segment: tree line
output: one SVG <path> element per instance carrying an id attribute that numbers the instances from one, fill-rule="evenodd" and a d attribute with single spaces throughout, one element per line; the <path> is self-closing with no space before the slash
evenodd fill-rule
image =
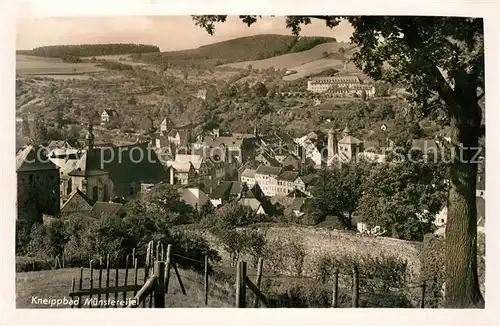
<path id="1" fill-rule="evenodd" d="M 160 52 L 159 47 L 154 45 L 136 44 L 126 44 L 118 43 L 116 44 L 92 44 L 70 45 L 58 45 L 37 47 L 30 51 L 25 50 L 21 52 L 18 51 L 18 54 L 30 54 L 35 56 L 48 57 L 62 57 L 67 56 L 84 57 L 108 55 L 129 54 Z"/>

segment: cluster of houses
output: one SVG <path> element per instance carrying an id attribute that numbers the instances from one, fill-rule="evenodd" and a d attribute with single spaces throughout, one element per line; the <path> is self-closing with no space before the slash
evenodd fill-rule
<path id="1" fill-rule="evenodd" d="M 367 97 L 375 97 L 375 85 L 363 83 L 357 76 L 332 76 L 330 77 L 312 77 L 307 82 L 307 91 L 314 93 L 320 93 L 328 95 L 332 97 L 352 97 L 356 96 L 361 97 L 365 93 Z"/>
<path id="2" fill-rule="evenodd" d="M 168 183 L 176 186 L 182 200 L 199 209 L 209 201 L 215 208 L 234 200 L 252 208 L 257 213 L 270 215 L 276 212 L 277 204 L 281 205 L 287 215 L 303 216 L 314 185 L 317 180 L 316 170 L 324 167 L 334 168 L 354 159 L 361 158 L 377 162 L 384 162 L 386 158 L 384 152 L 375 153 L 366 149 L 364 141 L 353 136 L 347 126 L 341 133 L 330 129 L 326 134 L 316 131 L 295 139 L 287 133 L 279 131 L 261 135 L 255 127 L 253 134 L 230 133 L 215 129 L 203 135 L 193 135 L 193 126 L 176 126 L 166 117 L 144 141 L 125 146 L 106 146 L 96 144 L 91 123 L 84 144 L 67 141 L 52 141 L 44 148 L 43 155 L 39 155 L 40 148 L 32 145 L 19 150 L 17 156 L 18 198 L 18 219 L 34 222 L 43 220 L 43 214 L 54 215 L 84 212 L 94 217 L 104 213 L 119 214 L 123 212 L 123 203 L 151 190 L 158 183 Z M 413 144 L 425 151 L 441 146 L 440 140 L 415 140 Z M 484 207 L 484 171 L 479 174 L 478 189 L 478 207 Z M 435 225 L 441 229 L 446 223 L 446 204 L 436 219 Z M 106 115 L 101 115 L 101 123 L 108 123 L 118 115 L 109 110 Z M 361 223 L 357 225 L 360 232 L 367 231 L 367 226 Z M 479 221 L 484 222 L 484 209 Z"/>

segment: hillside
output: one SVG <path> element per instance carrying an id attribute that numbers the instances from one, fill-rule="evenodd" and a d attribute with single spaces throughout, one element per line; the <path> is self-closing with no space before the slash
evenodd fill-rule
<path id="1" fill-rule="evenodd" d="M 354 51 L 353 45 L 346 43 L 336 43 L 330 42 L 318 45 L 308 50 L 296 53 L 291 53 L 260 60 L 247 61 L 223 65 L 222 67 L 241 68 L 245 68 L 250 65 L 256 69 L 267 69 L 271 67 L 278 69 L 285 69 L 293 71 L 297 72 L 282 79 L 287 80 L 293 80 L 305 77 L 312 74 L 315 74 L 328 69 L 335 68 L 336 70 L 343 71 L 343 62 L 351 57 Z M 352 63 L 347 63 L 347 73 L 360 73 Z M 338 52 L 342 49 L 346 50 L 343 54 Z M 327 52 L 329 57 L 324 57 Z"/>
<path id="2" fill-rule="evenodd" d="M 206 66 L 213 66 L 230 63 L 254 60 L 260 60 L 277 56 L 289 53 L 293 53 L 308 50 L 320 44 L 337 42 L 334 38 L 320 37 L 298 37 L 287 35 L 265 34 L 239 38 L 207 45 L 194 49 L 157 53 L 151 53 L 131 56 L 136 60 L 161 65 L 190 66 L 195 65 Z"/>

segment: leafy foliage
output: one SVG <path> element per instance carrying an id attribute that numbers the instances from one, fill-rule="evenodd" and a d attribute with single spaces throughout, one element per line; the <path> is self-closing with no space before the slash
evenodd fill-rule
<path id="1" fill-rule="evenodd" d="M 339 169 L 329 169 L 321 170 L 317 182 L 314 186 L 312 191 L 313 197 L 312 201 L 314 206 L 321 212 L 323 216 L 334 215 L 338 215 L 346 227 L 351 228 L 351 216 L 357 209 L 364 190 L 364 186 L 368 172 L 369 165 L 364 166 L 360 163 L 353 163 L 344 165 Z"/>
<path id="2" fill-rule="evenodd" d="M 422 240 L 424 235 L 432 231 L 432 224 L 436 215 L 446 201 L 447 187 L 445 180 L 446 176 L 446 169 L 440 164 L 422 161 L 416 162 L 410 162 L 407 156 L 403 156 L 406 161 L 397 163 L 386 163 L 373 168 L 366 182 L 365 190 L 359 204 L 359 212 L 363 221 L 372 226 L 380 226 L 392 237 L 408 240 Z"/>

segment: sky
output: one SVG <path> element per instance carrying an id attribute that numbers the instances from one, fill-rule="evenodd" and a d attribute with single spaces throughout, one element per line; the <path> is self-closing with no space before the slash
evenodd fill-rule
<path id="1" fill-rule="evenodd" d="M 190 16 L 123 16 L 63 17 L 43 17 L 32 14 L 28 8 L 24 8 L 18 12 L 16 32 L 16 48 L 25 50 L 40 46 L 48 45 L 102 43 L 131 43 L 150 44 L 159 46 L 162 51 L 170 51 L 194 48 L 203 45 L 227 40 L 239 37 L 261 34 L 278 34 L 291 35 L 291 31 L 285 28 L 285 17 L 281 16 L 273 17 L 266 16 L 250 27 L 242 23 L 237 16 L 229 16 L 227 22 L 216 25 L 216 32 L 214 36 L 208 35 L 204 29 L 195 26 Z M 326 27 L 323 21 L 313 20 L 312 24 L 303 27 L 301 32 L 302 36 L 325 36 L 334 37 L 339 41 L 348 42 L 353 28 L 345 21 L 333 29 Z"/>

